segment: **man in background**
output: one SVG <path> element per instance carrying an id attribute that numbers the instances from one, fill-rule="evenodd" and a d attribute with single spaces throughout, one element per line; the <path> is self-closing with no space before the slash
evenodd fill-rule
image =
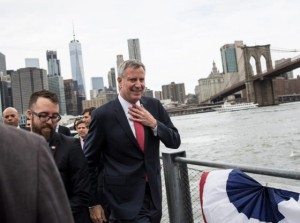
<path id="1" fill-rule="evenodd" d="M 87 126 L 88 128 L 91 122 L 91 116 L 92 112 L 97 108 L 93 107 L 89 107 L 91 108 L 87 108 L 83 110 L 82 114 L 82 118 L 85 122 Z"/>
<path id="2" fill-rule="evenodd" d="M 81 119 L 82 120 L 79 120 L 76 122 L 74 127 L 78 134 L 81 144 L 82 149 L 83 149 L 84 141 L 88 132 L 88 127 L 87 127 L 85 122 Z"/>
<path id="3" fill-rule="evenodd" d="M 59 99 L 55 93 L 46 90 L 42 90 L 33 93 L 30 98 L 27 115 L 31 120 L 31 127 L 32 131 L 43 136 L 49 144 L 49 149 L 52 153 L 57 166 L 61 175 L 70 203 L 75 223 L 90 223 L 91 221 L 89 214 L 88 207 L 90 196 L 90 185 L 87 166 L 87 162 L 84 156 L 79 140 L 75 138 L 66 136 L 55 132 L 56 127 L 61 118 L 59 111 Z"/>
<path id="4" fill-rule="evenodd" d="M 7 107 L 3 112 L 3 123 L 9 125 L 19 128 L 26 129 L 24 130 L 29 130 L 31 129 L 25 126 L 20 127 L 19 122 L 19 115 L 17 110 L 13 107 Z"/>
<path id="5" fill-rule="evenodd" d="M 58 171 L 49 151 L 46 142 L 42 137 L 4 125 L 0 124 L 0 189 L 0 223 L 18 222 L 43 223 L 73 223 L 73 219 L 70 207 L 65 190 Z"/>

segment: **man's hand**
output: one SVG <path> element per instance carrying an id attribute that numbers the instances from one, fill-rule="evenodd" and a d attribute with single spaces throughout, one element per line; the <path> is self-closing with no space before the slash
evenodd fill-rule
<path id="1" fill-rule="evenodd" d="M 142 106 L 133 105 L 133 107 L 129 108 L 129 114 L 133 117 L 129 119 L 136 122 L 140 122 L 142 125 L 151 127 L 153 130 L 157 125 L 157 120 L 141 105 Z"/>
<path id="2" fill-rule="evenodd" d="M 93 223 L 100 223 L 107 222 L 107 219 L 106 219 L 104 211 L 101 205 L 96 205 L 96 206 L 89 208 L 90 216 L 91 220 L 92 218 Z"/>

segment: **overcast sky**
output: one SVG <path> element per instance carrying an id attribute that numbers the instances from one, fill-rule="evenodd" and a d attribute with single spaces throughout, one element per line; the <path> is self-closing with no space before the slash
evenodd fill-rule
<path id="1" fill-rule="evenodd" d="M 180 83 L 185 83 L 186 93 L 194 93 L 194 88 L 198 83 L 198 79 L 207 77 L 211 71 L 214 60 L 218 69 L 222 72 L 220 49 L 224 44 L 232 43 L 236 40 L 241 40 L 248 46 L 271 44 L 271 48 L 288 50 L 295 49 L 299 51 L 295 53 L 281 53 L 271 50 L 272 60 L 300 55 L 300 0 L 254 0 L 250 1 L 234 0 L 83 0 L 53 0 L 49 1 L 37 0 L 0 0 L 1 9 L 0 18 L 0 52 L 5 54 L 7 69 L 18 69 L 25 66 L 25 58 L 39 58 L 41 68 L 47 69 L 46 56 L 46 50 L 56 50 L 61 63 L 61 71 L 64 79 L 71 79 L 71 72 L 68 42 L 73 39 L 72 21 L 74 24 L 76 37 L 82 45 L 83 61 L 87 88 L 90 89 L 90 77 L 97 76 L 102 76 L 107 87 L 107 74 L 111 67 L 116 67 L 116 55 L 123 54 L 124 59 L 128 59 L 127 39 L 138 38 L 140 42 L 142 60 L 146 67 L 146 86 L 153 90 L 161 90 L 161 86 L 171 82 Z M 294 75 L 300 73 L 296 71 Z"/>

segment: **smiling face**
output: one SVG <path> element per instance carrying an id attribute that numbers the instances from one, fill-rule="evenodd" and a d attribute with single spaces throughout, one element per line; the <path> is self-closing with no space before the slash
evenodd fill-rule
<path id="1" fill-rule="evenodd" d="M 118 82 L 119 86 L 120 94 L 125 100 L 133 104 L 134 104 L 141 98 L 144 93 L 145 85 L 145 72 L 143 68 L 143 67 L 136 68 L 132 67 L 127 67 L 125 70 L 124 74 L 122 77 L 118 76 Z"/>

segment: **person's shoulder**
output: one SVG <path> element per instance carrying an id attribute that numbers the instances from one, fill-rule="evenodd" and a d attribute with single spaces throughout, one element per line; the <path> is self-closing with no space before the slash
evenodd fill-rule
<path id="1" fill-rule="evenodd" d="M 65 152 L 69 151 L 70 152 L 71 150 L 78 149 L 78 147 L 81 151 L 81 147 L 80 140 L 79 138 L 75 138 L 71 136 L 67 136 L 61 133 L 55 133 L 55 140 L 58 140 L 59 142 L 59 143 Z"/>
<path id="2" fill-rule="evenodd" d="M 42 144 L 46 144 L 46 143 L 45 139 L 41 136 L 34 133 L 6 125 L 0 124 L 0 137 L 3 145 L 10 145 L 13 147 L 11 148 L 25 149 L 29 148 L 32 150 L 35 148 L 40 148 L 38 147 Z"/>
<path id="3" fill-rule="evenodd" d="M 61 125 L 59 125 L 59 128 L 67 130 L 69 130 L 69 128 L 65 126 Z"/>
<path id="4" fill-rule="evenodd" d="M 21 129 L 28 131 L 31 131 L 31 128 L 26 126 L 20 126 L 20 130 Z"/>
<path id="5" fill-rule="evenodd" d="M 80 138 L 71 137 L 73 136 L 68 136 L 62 133 L 55 133 L 58 138 L 61 142 L 68 142 L 72 143 L 80 140 L 78 139 Z"/>
<path id="6" fill-rule="evenodd" d="M 158 99 L 151 97 L 144 96 L 141 98 L 141 102 L 142 104 L 157 105 L 161 105 L 160 99 L 159 101 Z"/>
<path id="7" fill-rule="evenodd" d="M 108 110 L 110 110 L 110 111 L 116 107 L 117 104 L 118 106 L 118 99 L 113 99 L 115 100 L 110 101 L 99 107 L 94 110 L 93 113 L 98 114 L 104 112 Z"/>

